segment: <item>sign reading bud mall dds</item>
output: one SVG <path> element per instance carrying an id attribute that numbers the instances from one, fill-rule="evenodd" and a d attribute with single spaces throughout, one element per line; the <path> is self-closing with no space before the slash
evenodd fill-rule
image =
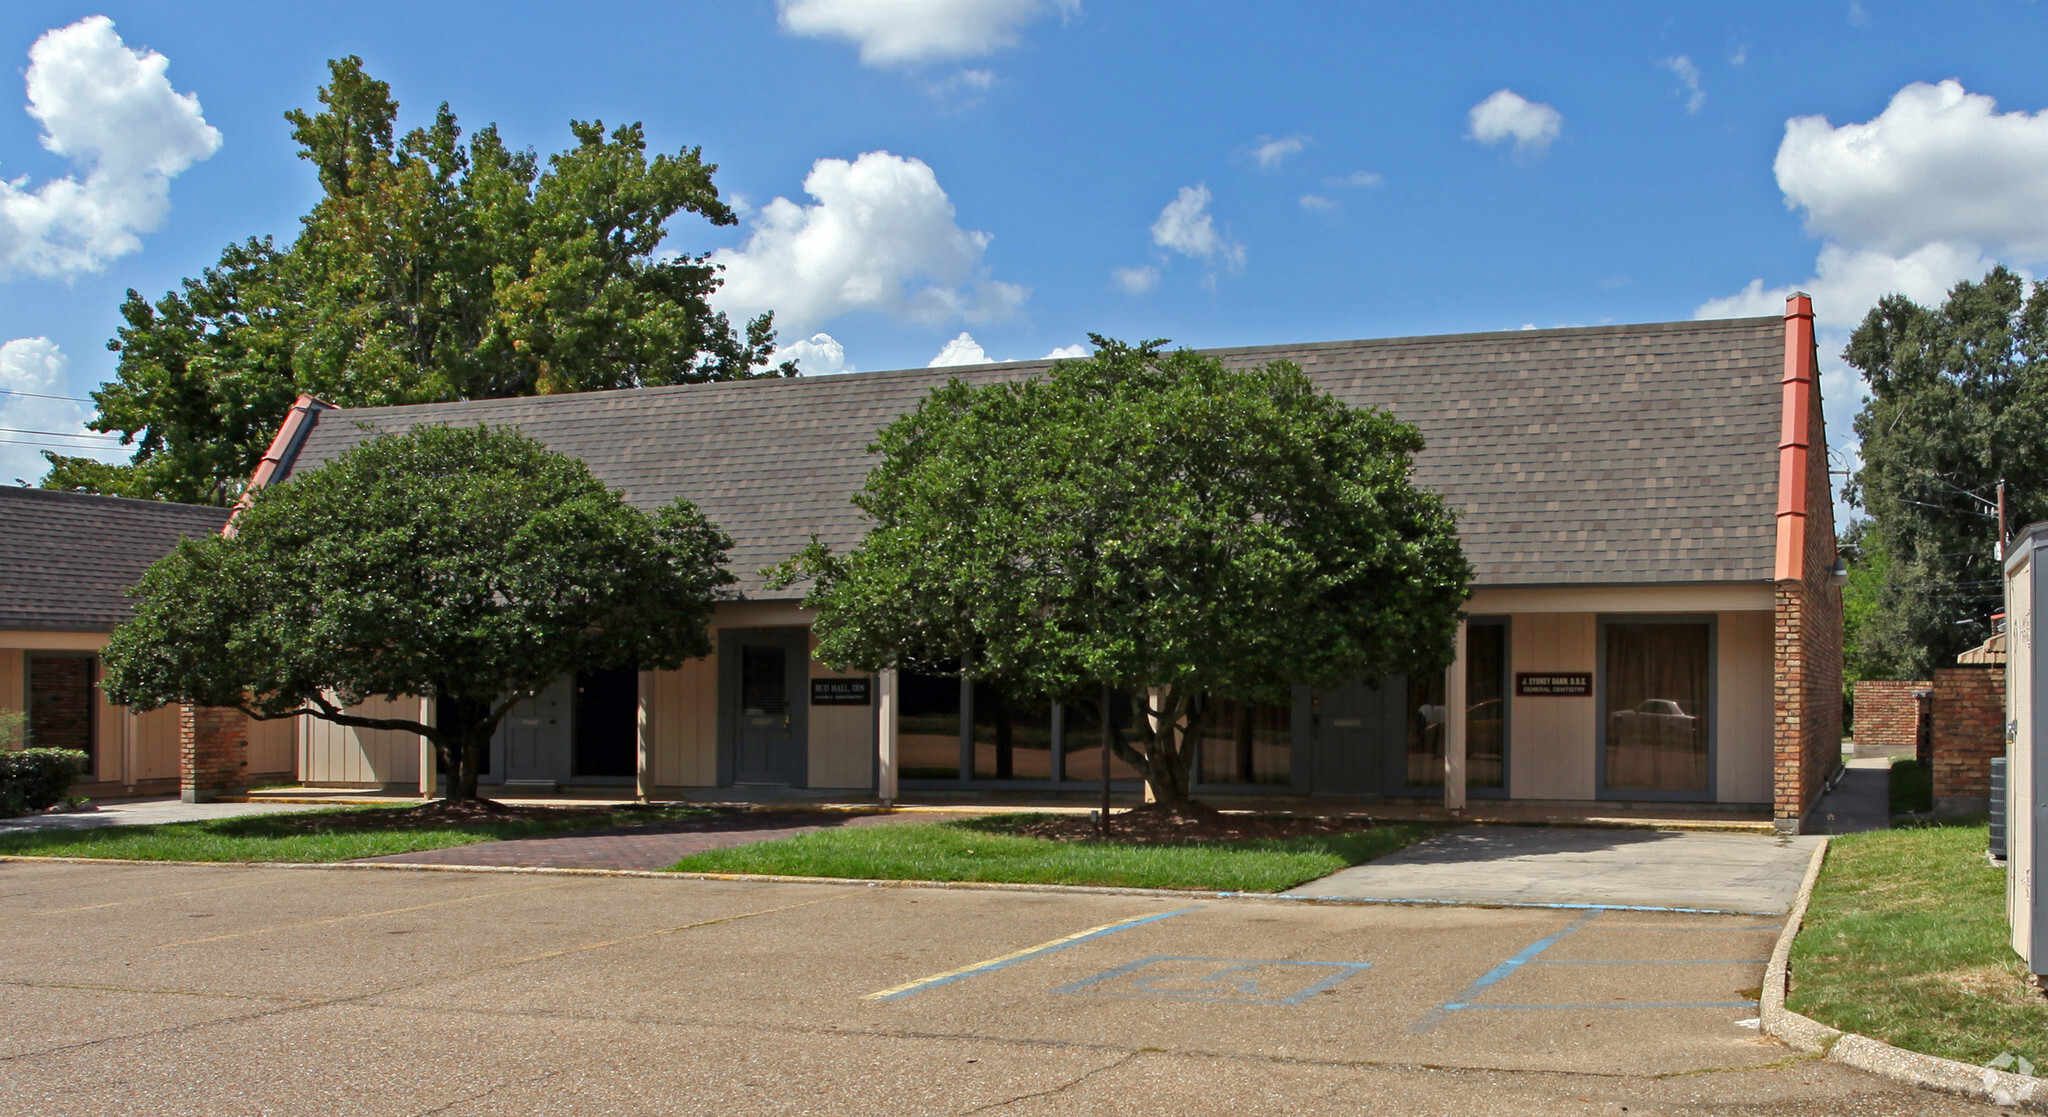
<path id="1" fill-rule="evenodd" d="M 1589 696 L 1591 692 L 1591 673 L 1516 673 L 1516 696 Z"/>

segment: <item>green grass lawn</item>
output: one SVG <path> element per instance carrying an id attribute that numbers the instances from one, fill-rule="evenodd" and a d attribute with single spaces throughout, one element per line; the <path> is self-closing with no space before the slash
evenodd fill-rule
<path id="1" fill-rule="evenodd" d="M 700 816 L 711 813 L 700 808 L 537 808 L 505 818 L 454 819 L 421 814 L 421 809 L 375 806 L 326 811 L 280 813 L 157 825 L 0 834 L 0 855 L 66 856 L 142 860 L 329 862 L 507 839 L 548 836 L 579 831 Z"/>
<path id="2" fill-rule="evenodd" d="M 1282 838 L 1142 843 L 1055 840 L 1006 832 L 1033 816 L 1014 815 L 953 822 L 892 824 L 822 830 L 785 839 L 695 854 L 670 867 L 676 871 L 771 874 L 800 876 L 1089 885 L 1262 892 L 1276 892 L 1385 855 L 1438 831 L 1429 825 L 1395 824 L 1344 833 Z"/>
<path id="3" fill-rule="evenodd" d="M 1864 833 L 1834 838 L 1792 957 L 1793 986 L 1787 1006 L 1833 1027 L 1883 1040 L 1908 1049 L 1980 1065 L 2006 1052 L 2048 1064 L 2048 1000 L 2024 982 L 2024 965 L 2010 949 L 2004 911 L 2006 871 L 1985 861 L 1987 831 L 1985 826 L 1941 826 Z"/>
<path id="4" fill-rule="evenodd" d="M 1926 813 L 1932 810 L 1932 793 L 1931 770 L 1921 765 L 1916 758 L 1894 760 L 1889 772 L 1890 812 L 1894 815 Z"/>

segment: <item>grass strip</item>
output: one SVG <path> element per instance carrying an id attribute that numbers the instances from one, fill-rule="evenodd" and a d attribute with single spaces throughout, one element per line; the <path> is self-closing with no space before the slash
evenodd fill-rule
<path id="1" fill-rule="evenodd" d="M 41 830 L 0 834 L 0 855 L 85 857 L 141 860 L 331 862 L 450 847 L 497 840 L 551 836 L 612 827 L 696 817 L 712 813 L 700 808 L 625 808 L 614 810 L 551 808 L 547 815 L 531 811 L 508 818 L 446 819 L 416 816 L 420 808 L 369 806 L 327 811 L 269 813 L 201 821 L 70 830 Z"/>
<path id="2" fill-rule="evenodd" d="M 1142 843 L 1055 840 L 1005 832 L 1033 816 L 1012 815 L 972 820 L 833 828 L 778 840 L 694 854 L 671 866 L 672 871 L 748 873 L 826 877 L 1087 885 L 1229 891 L 1276 892 L 1385 855 L 1438 831 L 1437 826 L 1394 824 L 1343 833 L 1281 838 Z"/>
<path id="3" fill-rule="evenodd" d="M 2006 870 L 1986 862 L 1987 829 L 1983 826 L 1929 826 L 1835 837 L 1791 957 L 1793 983 L 1787 1006 L 1833 1027 L 1879 1039 L 1904 1048 L 1981 1066 L 2006 1052 L 2048 1064 L 2048 1001 L 2026 982 L 2023 964 L 2010 948 L 2005 912 Z"/>
<path id="4" fill-rule="evenodd" d="M 1889 774 L 1890 813 L 1895 816 L 1907 814 L 1924 814 L 1932 810 L 1932 774 L 1930 769 L 1920 764 L 1917 759 L 1907 758 L 1893 761 Z"/>

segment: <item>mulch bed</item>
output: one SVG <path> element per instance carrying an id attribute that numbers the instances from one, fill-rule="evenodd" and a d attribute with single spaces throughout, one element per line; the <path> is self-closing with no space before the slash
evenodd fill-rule
<path id="1" fill-rule="evenodd" d="M 1109 839 L 1118 843 L 1150 844 L 1218 840 L 1274 839 L 1337 834 L 1372 829 L 1375 824 L 1368 819 L 1261 814 L 1227 814 L 1215 811 L 1171 814 L 1163 811 L 1138 809 L 1112 814 Z M 1005 831 L 1025 836 L 1068 841 L 1095 840 L 1098 836 L 1094 823 L 1084 815 L 1042 815 L 1020 825 L 1002 827 Z"/>

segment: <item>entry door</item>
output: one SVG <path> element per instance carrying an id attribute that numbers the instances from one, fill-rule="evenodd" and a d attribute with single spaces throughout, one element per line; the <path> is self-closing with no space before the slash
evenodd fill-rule
<path id="1" fill-rule="evenodd" d="M 502 754 L 505 761 L 503 779 L 508 782 L 559 782 L 570 777 L 572 676 L 565 676 L 555 680 L 533 697 L 519 702 L 501 724 Z"/>
<path id="2" fill-rule="evenodd" d="M 725 629 L 720 647 L 723 733 L 728 746 L 730 782 L 738 784 L 804 786 L 807 768 L 808 629 L 803 628 Z"/>
<path id="3" fill-rule="evenodd" d="M 1382 776 L 1389 707 L 1398 704 L 1385 701 L 1385 695 L 1402 691 L 1401 680 L 1395 679 L 1376 689 L 1358 681 L 1335 689 L 1315 691 L 1312 698 L 1312 792 L 1317 794 L 1376 795 L 1383 792 Z"/>
<path id="4" fill-rule="evenodd" d="M 638 673 L 627 669 L 578 673 L 575 680 L 576 695 L 573 760 L 574 775 L 580 778 L 629 778 L 638 774 Z"/>

